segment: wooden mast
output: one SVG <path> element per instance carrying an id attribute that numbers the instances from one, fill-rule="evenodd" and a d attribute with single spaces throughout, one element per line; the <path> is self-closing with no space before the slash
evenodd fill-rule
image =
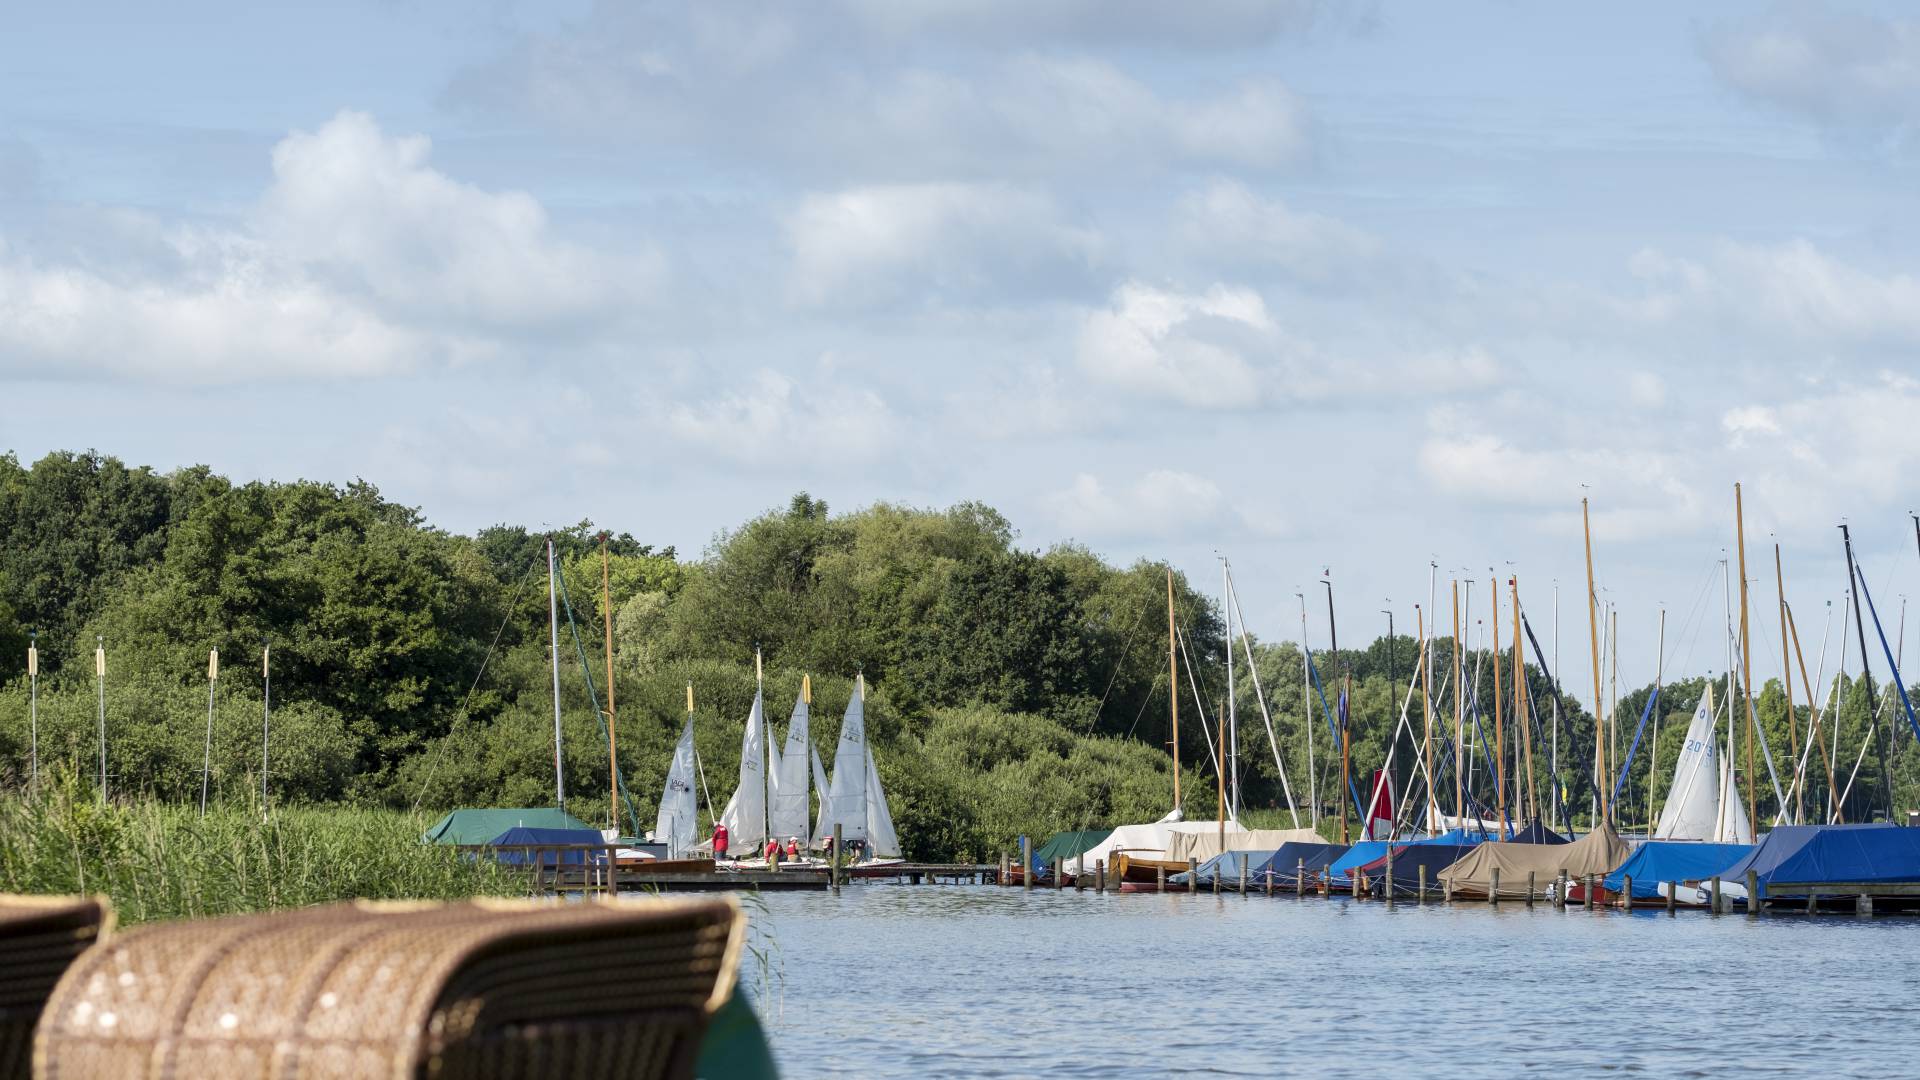
<path id="1" fill-rule="evenodd" d="M 1589 615 L 1590 645 L 1594 691 L 1594 734 L 1595 748 L 1594 773 L 1602 822 L 1610 821 L 1609 793 L 1605 784 L 1604 733 L 1601 720 L 1603 702 L 1599 661 L 1597 619 L 1588 498 L 1582 497 L 1582 508 Z"/>
<path id="2" fill-rule="evenodd" d="M 1657 700 L 1663 690 L 1664 670 L 1664 639 L 1665 609 L 1661 607 L 1659 614 L 1656 660 L 1656 678 L 1653 739 L 1649 750 L 1649 781 L 1646 800 L 1648 833 L 1651 838 L 1655 821 L 1652 808 L 1654 787 L 1656 780 L 1657 753 L 1660 712 Z"/>
<path id="3" fill-rule="evenodd" d="M 1495 731 L 1494 747 L 1497 823 L 1504 839 L 1510 838 L 1507 829 L 1506 795 L 1505 786 L 1507 756 L 1504 735 L 1503 689 L 1501 685 L 1500 634 L 1498 623 L 1498 610 L 1497 579 L 1490 579 L 1490 604 L 1494 650 L 1493 664 Z"/>
<path id="4" fill-rule="evenodd" d="M 1822 763 L 1826 765 L 1829 779 L 1829 799 L 1833 800 L 1836 790 L 1832 759 L 1828 754 L 1826 734 L 1820 723 L 1820 713 L 1814 696 L 1815 690 L 1812 681 L 1808 679 L 1804 663 L 1804 658 L 1798 638 L 1796 621 L 1788 604 L 1786 608 L 1787 623 L 1801 679 L 1809 704 L 1809 717 L 1813 735 L 1818 741 Z"/>
<path id="5" fill-rule="evenodd" d="M 1797 708 L 1793 692 L 1792 669 L 1789 659 L 1789 644 L 1786 606 L 1780 546 L 1776 541 L 1774 548 L 1776 571 L 1776 585 L 1781 633 L 1784 696 L 1789 724 L 1789 747 L 1794 750 L 1799 747 L 1797 732 Z M 1795 787 L 1795 808 L 1793 820 L 1796 825 L 1804 820 L 1804 781 Z"/>
<path id="6" fill-rule="evenodd" d="M 1736 511 L 1736 536 L 1740 577 L 1740 606 L 1741 622 L 1739 639 L 1742 665 L 1742 697 L 1744 702 L 1747 722 L 1746 737 L 1746 800 L 1750 823 L 1757 828 L 1760 821 L 1755 795 L 1754 745 L 1756 732 L 1756 720 L 1751 683 L 1750 628 L 1748 587 L 1744 540 L 1744 523 L 1741 484 L 1736 481 L 1734 488 Z"/>
<path id="7" fill-rule="evenodd" d="M 1171 743 L 1173 763 L 1173 781 L 1174 811 L 1179 812 L 1181 805 L 1181 784 L 1178 727 L 1177 658 L 1175 637 L 1174 590 L 1172 573 L 1170 563 L 1166 570 L 1170 708 L 1171 712 Z"/>
<path id="8" fill-rule="evenodd" d="M 613 616 L 610 599 L 610 564 L 607 533 L 601 534 L 603 563 L 603 608 L 605 628 L 605 670 L 607 701 L 607 721 L 609 748 L 610 820 L 617 835 L 619 830 L 619 788 L 617 756 L 617 737 L 613 658 Z"/>
<path id="9" fill-rule="evenodd" d="M 1513 677 L 1515 692 L 1515 720 L 1520 729 L 1526 775 L 1526 790 L 1529 821 L 1537 824 L 1539 817 L 1531 746 L 1530 697 L 1526 684 L 1521 612 L 1517 592 L 1517 576 L 1509 578 L 1512 602 L 1513 640 Z"/>
<path id="10" fill-rule="evenodd" d="M 1464 771 L 1465 753 L 1463 719 L 1463 706 L 1462 667 L 1460 651 L 1460 616 L 1458 579 L 1451 581 L 1452 605 L 1452 679 L 1454 690 L 1455 747 L 1456 753 L 1454 764 L 1456 796 L 1456 826 L 1464 826 Z"/>
<path id="11" fill-rule="evenodd" d="M 1340 694 L 1339 729 L 1341 760 L 1341 788 L 1351 796 L 1354 790 L 1350 775 L 1350 742 L 1351 676 L 1348 670 L 1344 675 Z M 1323 578 L 1322 583 L 1326 586 L 1328 599 L 1331 657 L 1334 664 L 1340 663 L 1337 645 L 1337 623 L 1335 618 L 1332 586 L 1329 578 Z M 1343 797 L 1340 801 L 1341 808 L 1341 843 L 1349 842 L 1346 801 Z M 1370 807 L 1362 807 L 1359 812 L 1363 815 L 1370 811 Z M 1364 831 L 1367 824 L 1363 819 L 1361 826 Z"/>

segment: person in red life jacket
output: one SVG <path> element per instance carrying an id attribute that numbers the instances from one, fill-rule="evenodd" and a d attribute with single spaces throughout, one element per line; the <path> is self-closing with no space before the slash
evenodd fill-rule
<path id="1" fill-rule="evenodd" d="M 714 827 L 712 841 L 715 860 L 724 860 L 727 854 L 728 842 L 728 831 L 724 823 L 716 823 Z"/>
<path id="2" fill-rule="evenodd" d="M 777 839 L 770 837 L 765 845 L 764 856 L 767 862 L 771 864 L 780 850 L 780 845 Z"/>
<path id="3" fill-rule="evenodd" d="M 790 837 L 785 849 L 786 855 L 788 859 L 798 859 L 800 854 L 800 849 L 797 841 L 797 837 Z"/>

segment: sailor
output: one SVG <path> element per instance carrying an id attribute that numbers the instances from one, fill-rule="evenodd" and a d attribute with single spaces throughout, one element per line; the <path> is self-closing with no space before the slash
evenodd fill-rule
<path id="1" fill-rule="evenodd" d="M 767 861 L 770 865 L 781 852 L 781 847 L 777 838 L 769 837 L 765 846 L 764 856 Z"/>
<path id="2" fill-rule="evenodd" d="M 715 823 L 712 840 L 714 858 L 718 860 L 724 860 L 727 854 L 728 842 L 728 831 L 724 823 Z"/>
<path id="3" fill-rule="evenodd" d="M 788 859 L 795 859 L 799 858 L 800 850 L 797 837 L 790 837 L 784 850 Z"/>

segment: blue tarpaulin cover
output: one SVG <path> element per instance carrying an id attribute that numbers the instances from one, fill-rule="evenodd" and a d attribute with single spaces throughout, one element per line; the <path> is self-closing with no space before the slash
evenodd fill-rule
<path id="1" fill-rule="evenodd" d="M 1438 872 L 1469 854 L 1477 844 L 1442 843 L 1435 841 L 1422 841 L 1393 845 L 1393 883 L 1401 890 L 1414 890 L 1418 888 L 1420 867 L 1427 866 L 1427 880 L 1430 888 L 1439 885 Z M 1358 868 L 1369 882 L 1377 882 L 1386 871 L 1386 856 L 1384 851 L 1380 857 Z"/>
<path id="2" fill-rule="evenodd" d="M 1363 866 L 1385 856 L 1389 846 L 1397 847 L 1411 845 L 1473 846 L 1481 840 L 1478 836 L 1470 836 L 1467 830 L 1456 829 L 1431 837 L 1413 840 L 1383 841 L 1361 841 L 1352 845 L 1345 854 L 1328 866 L 1330 884 L 1337 887 L 1351 886 L 1351 879 L 1346 875 L 1356 867 Z"/>
<path id="3" fill-rule="evenodd" d="M 1309 883 L 1316 881 L 1319 874 L 1348 851 L 1348 846 L 1334 843 L 1287 842 L 1262 861 L 1254 864 L 1251 872 L 1264 882 L 1266 874 L 1270 871 L 1275 884 L 1293 887 L 1299 884 L 1296 879 L 1303 862 Z"/>
<path id="4" fill-rule="evenodd" d="M 1627 875 L 1633 878 L 1635 899 L 1658 899 L 1662 896 L 1658 887 L 1661 882 L 1691 883 L 1707 880 L 1722 873 L 1754 850 L 1753 845 L 1654 840 L 1648 841 L 1605 877 L 1603 886 L 1611 893 L 1618 894 Z"/>
<path id="5" fill-rule="evenodd" d="M 1243 858 L 1246 862 L 1250 886 L 1257 883 L 1253 868 L 1263 864 L 1274 854 L 1269 849 L 1240 851 L 1228 851 L 1213 857 L 1198 865 L 1192 875 L 1200 885 L 1210 885 L 1217 875 L 1223 883 L 1239 883 Z M 1185 871 L 1168 876 L 1169 883 L 1187 884 L 1189 874 Z"/>
<path id="6" fill-rule="evenodd" d="M 599 831 L 588 829 L 533 828 L 521 826 L 508 829 L 487 842 L 493 846 L 525 845 L 606 844 Z M 584 851 L 556 851 L 505 850 L 494 853 L 500 862 L 517 865 L 532 865 L 537 857 L 541 865 L 583 865 L 590 861 L 600 861 L 597 853 Z"/>
<path id="7" fill-rule="evenodd" d="M 1723 879 L 1740 883 L 1749 869 L 1754 870 L 1760 882 L 1920 882 L 1920 829 L 1899 828 L 1886 823 L 1849 825 L 1777 826 L 1746 856 L 1718 873 Z"/>

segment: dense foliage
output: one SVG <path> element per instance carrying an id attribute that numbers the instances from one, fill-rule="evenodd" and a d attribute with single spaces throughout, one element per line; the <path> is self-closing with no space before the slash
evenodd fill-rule
<path id="1" fill-rule="evenodd" d="M 23 653 L 31 630 L 41 652 L 37 726 L 42 777 L 63 767 L 92 784 L 104 710 L 109 793 L 184 802 L 198 798 L 208 715 L 207 651 L 223 657 L 212 699 L 214 799 L 258 797 L 262 760 L 262 646 L 272 648 L 272 723 L 265 784 L 274 802 L 436 810 L 462 805 L 537 805 L 552 801 L 553 762 L 544 536 L 505 524 L 465 537 L 434 528 L 366 483 L 232 482 L 200 466 L 163 475 L 98 455 L 57 453 L 28 466 L 0 457 L 0 772 L 26 788 L 32 721 Z M 933 511 L 885 504 L 841 514 L 804 494 L 720 537 L 696 560 L 582 523 L 553 535 L 563 582 L 560 654 L 569 808 L 590 820 L 607 818 L 603 588 L 610 599 L 621 773 L 646 824 L 693 684 L 698 743 L 712 802 L 726 801 L 753 690 L 753 647 L 764 650 L 769 714 L 779 720 L 811 672 L 815 741 L 827 759 L 857 671 L 866 675 L 874 753 L 910 855 L 987 858 L 1016 834 L 1160 817 L 1172 802 L 1164 564 L 1116 567 L 1078 545 L 1026 551 L 1003 516 L 976 502 Z M 1237 645 L 1236 701 L 1247 819 L 1281 824 L 1289 792 L 1305 818 L 1310 790 L 1326 816 L 1341 812 L 1339 757 L 1325 716 L 1351 678 L 1352 768 L 1357 785 L 1384 761 L 1405 700 L 1413 737 L 1423 724 L 1412 638 L 1404 634 L 1314 660 L 1327 705 L 1311 685 L 1295 643 Z M 1214 813 L 1213 728 L 1225 689 L 1220 609 L 1174 573 L 1175 616 L 1183 641 L 1180 744 L 1185 810 L 1196 817 Z M 1570 694 L 1558 699 L 1548 675 L 1531 661 L 1533 794 L 1544 805 L 1560 791 L 1580 819 L 1591 803 L 1592 720 Z M 1653 790 L 1662 793 L 1702 680 L 1668 685 L 1620 796 L 1626 822 L 1646 817 L 1651 747 Z M 1889 805 L 1881 756 L 1902 806 L 1920 789 L 1920 761 L 1883 719 L 1847 802 L 1850 819 Z M 1495 668 L 1510 681 L 1511 654 L 1471 649 L 1460 662 L 1481 714 L 1466 713 L 1476 791 L 1491 797 L 1483 746 L 1494 730 Z M 1765 684 L 1756 709 L 1783 775 L 1810 714 L 1801 690 L 1790 719 L 1778 682 Z M 1836 783 L 1843 788 L 1868 727 L 1864 694 L 1845 693 Z M 1442 731 L 1453 727 L 1452 641 L 1438 638 L 1430 681 Z M 1651 686 L 1621 695 L 1618 755 L 1624 755 Z M 1405 731 L 1391 760 L 1402 792 L 1425 789 Z M 95 680 L 95 642 L 107 649 L 107 678 Z M 1442 802 L 1450 808 L 1453 782 L 1442 750 Z M 1826 799 L 1824 767 L 1807 796 Z M 1763 814 L 1774 800 L 1759 771 Z"/>

